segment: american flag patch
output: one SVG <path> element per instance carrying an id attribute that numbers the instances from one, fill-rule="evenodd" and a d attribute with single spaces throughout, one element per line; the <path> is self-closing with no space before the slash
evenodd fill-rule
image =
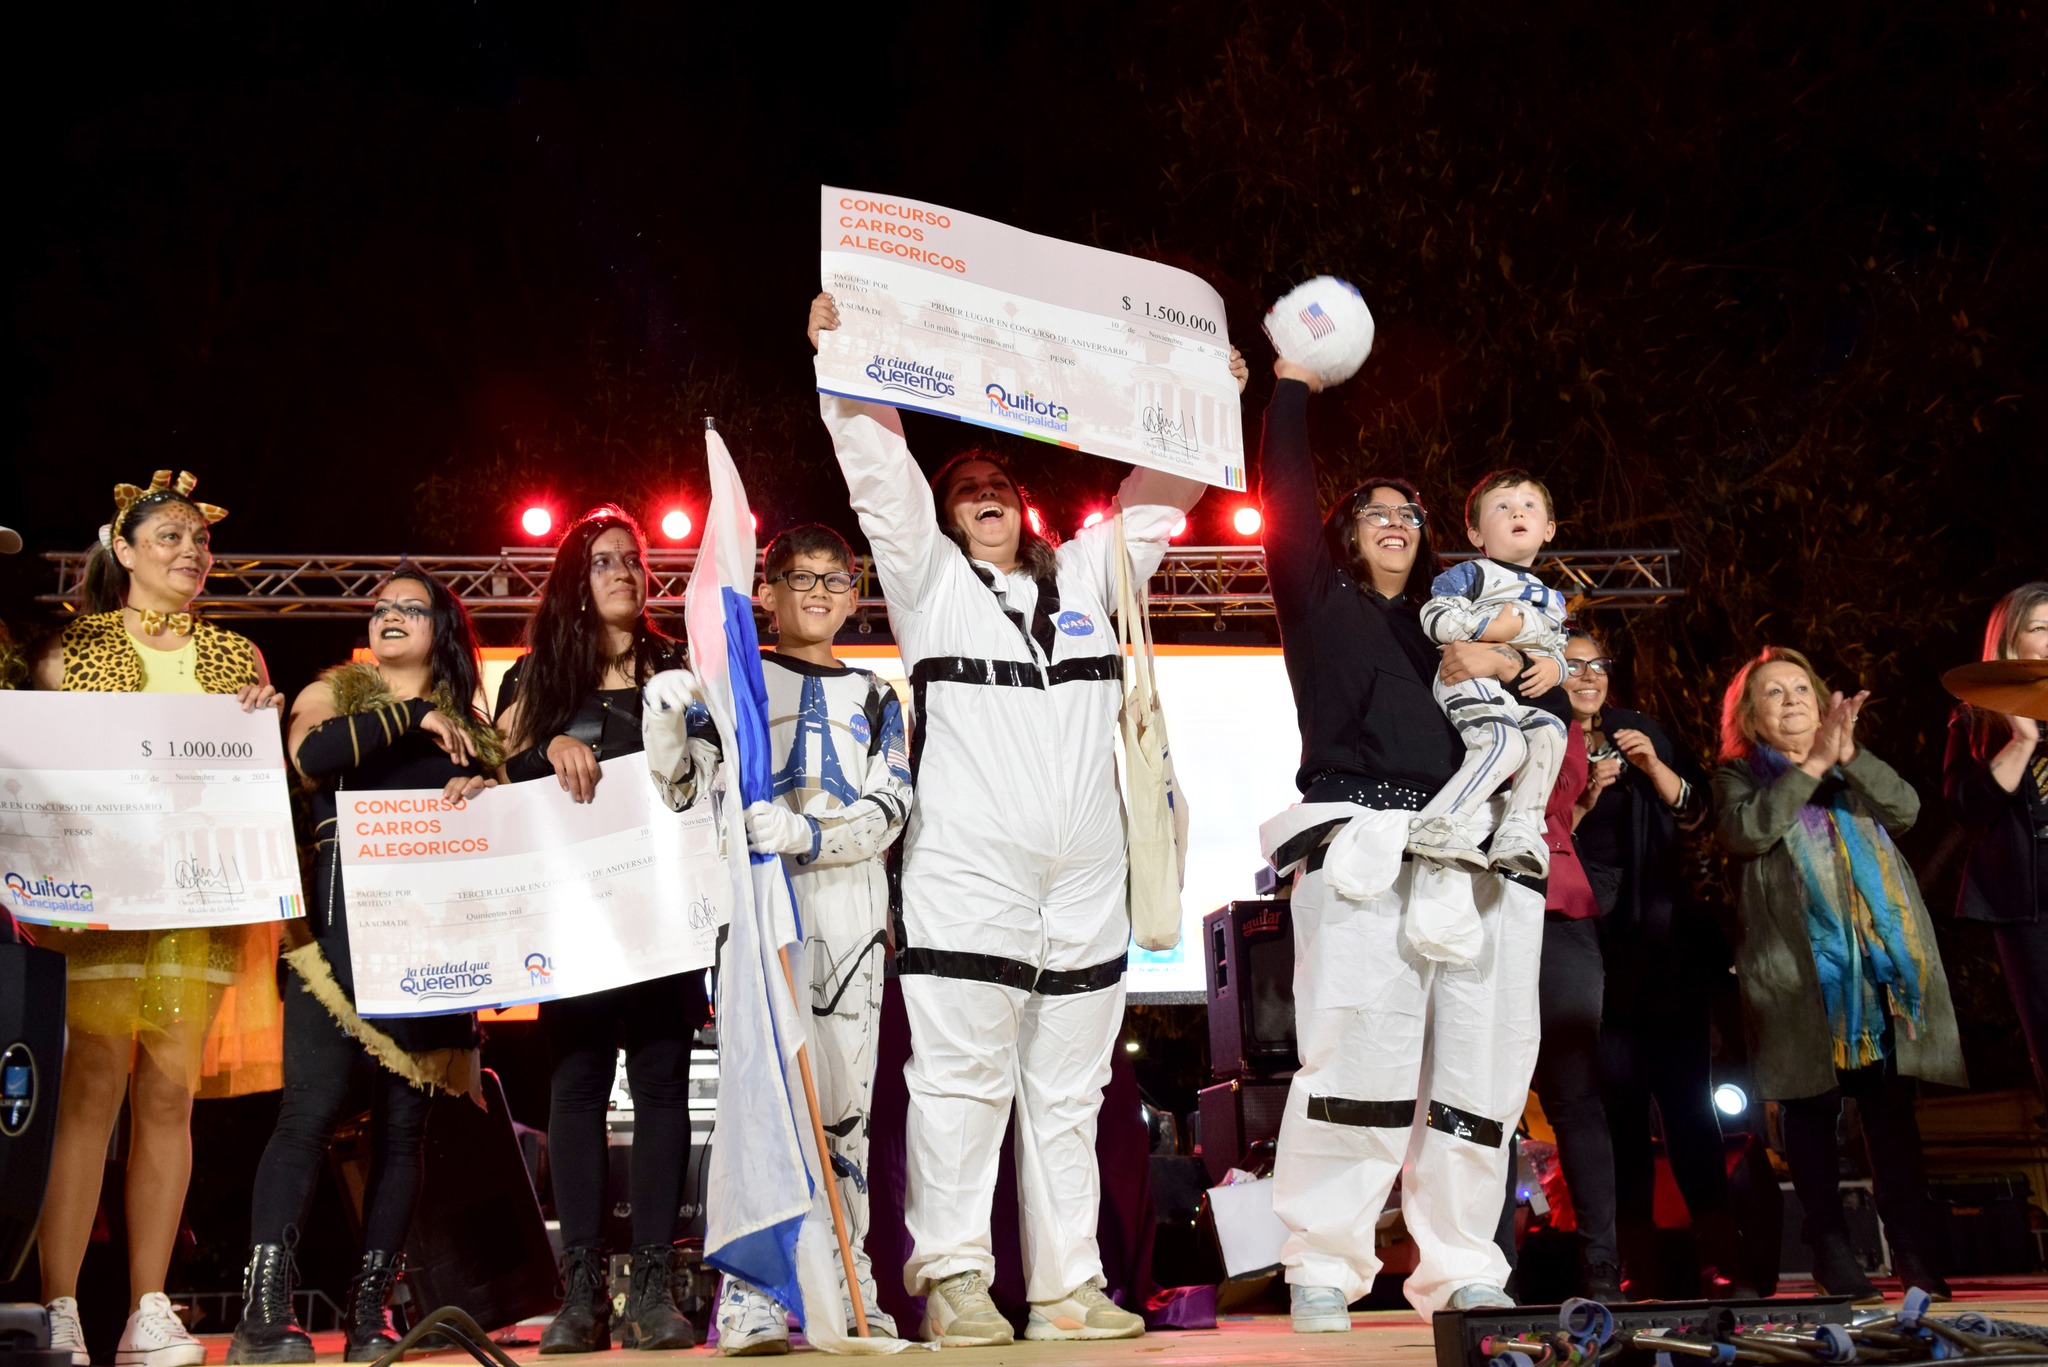
<path id="1" fill-rule="evenodd" d="M 1300 312 L 1299 316 L 1313 338 L 1322 338 L 1334 331 L 1334 324 L 1318 303 L 1312 302 L 1308 307 Z"/>

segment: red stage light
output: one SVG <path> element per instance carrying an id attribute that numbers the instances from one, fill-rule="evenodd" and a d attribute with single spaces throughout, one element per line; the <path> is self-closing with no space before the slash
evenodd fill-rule
<path id="1" fill-rule="evenodd" d="M 1170 533 L 1170 539 L 1178 539 L 1187 531 L 1189 523 L 1186 517 L 1182 516 L 1177 521 Z"/>
<path id="2" fill-rule="evenodd" d="M 1099 509 L 1086 514 L 1082 524 L 1083 529 L 1097 526 L 1105 520 L 1105 513 Z"/>
<path id="3" fill-rule="evenodd" d="M 750 521 L 752 530 L 758 533 L 759 529 L 759 520 L 758 515 L 750 511 Z"/>
<path id="4" fill-rule="evenodd" d="M 1242 537 L 1251 537 L 1258 534 L 1262 525 L 1262 516 L 1255 506 L 1245 505 L 1235 510 L 1232 517 L 1232 524 L 1236 532 Z"/>
<path id="5" fill-rule="evenodd" d="M 1026 509 L 1026 514 L 1033 532 L 1042 536 L 1044 532 L 1044 521 L 1038 509 L 1033 506 Z"/>
<path id="6" fill-rule="evenodd" d="M 537 504 L 528 507 L 521 513 L 520 524 L 523 530 L 528 536 L 538 539 L 549 535 L 553 521 L 551 512 L 546 506 Z"/>
<path id="7" fill-rule="evenodd" d="M 680 508 L 670 510 L 663 515 L 660 525 L 663 535 L 671 541 L 680 542 L 686 539 L 691 533 L 693 526 L 691 518 Z"/>

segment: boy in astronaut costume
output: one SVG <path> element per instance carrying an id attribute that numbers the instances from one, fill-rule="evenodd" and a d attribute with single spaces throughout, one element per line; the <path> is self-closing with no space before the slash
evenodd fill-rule
<path id="1" fill-rule="evenodd" d="M 1450 684 L 1434 680 L 1431 693 L 1458 731 L 1467 753 L 1458 772 L 1415 817 L 1407 851 L 1435 864 L 1548 876 L 1548 850 L 1543 837 L 1545 807 L 1556 778 L 1566 738 L 1565 723 L 1545 710 L 1527 705 L 1496 680 L 1481 678 Z M 1419 617 L 1426 633 L 1440 645 L 1458 640 L 1518 646 L 1532 660 L 1520 686 L 1527 697 L 1547 692 L 1563 679 L 1565 599 L 1531 572 L 1532 561 L 1555 532 L 1548 490 L 1524 471 L 1511 469 L 1490 473 L 1474 488 L 1466 503 L 1467 536 L 1483 555 L 1438 574 Z M 1449 941 L 1440 957 L 1461 958 L 1477 945 L 1477 928 L 1467 918 L 1439 930 Z M 1512 776 L 1507 805 L 1485 853 L 1479 848 L 1487 800 Z"/>
<path id="2" fill-rule="evenodd" d="M 879 1310 L 865 1243 L 869 1211 L 866 1172 L 889 904 L 884 854 L 903 829 L 912 800 L 906 727 L 896 692 L 877 675 L 836 660 L 831 644 L 856 604 L 857 577 L 850 547 L 831 529 L 810 523 L 784 531 L 767 548 L 759 600 L 778 632 L 775 648 L 762 657 L 774 768 L 773 801 L 753 804 L 746 813 L 751 848 L 784 856 L 794 891 L 812 980 L 810 1032 L 822 1118 L 832 1149 L 868 1320 L 875 1333 L 894 1337 L 894 1323 Z M 787 1352 L 786 1310 L 760 1289 L 727 1276 L 718 1302 L 719 1344 L 725 1356 Z"/>

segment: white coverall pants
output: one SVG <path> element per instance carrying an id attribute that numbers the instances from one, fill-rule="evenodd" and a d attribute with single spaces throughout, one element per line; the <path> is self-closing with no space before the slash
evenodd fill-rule
<path id="1" fill-rule="evenodd" d="M 877 1039 L 883 987 L 884 935 L 888 904 L 887 874 L 878 859 L 791 874 L 804 929 L 803 961 L 811 982 L 809 1037 L 821 1116 L 834 1157 L 846 1160 L 859 1177 L 842 1173 L 838 1180 L 865 1304 L 876 1306 L 874 1279 L 864 1242 L 869 1226 L 869 1126 L 875 1077 Z"/>
<path id="2" fill-rule="evenodd" d="M 1375 1227 L 1397 1177 L 1407 1168 L 1400 1209 L 1421 1256 L 1404 1289 L 1411 1306 L 1428 1317 L 1465 1284 L 1504 1282 L 1510 1269 L 1494 1243 L 1513 1140 L 1535 1063 L 1540 1029 L 1537 1001 L 1544 897 L 1540 891 L 1500 875 L 1436 869 L 1409 860 L 1381 895 L 1360 903 L 1335 895 L 1320 868 L 1298 872 L 1293 893 L 1296 1025 L 1301 1067 L 1291 1087 L 1276 1154 L 1274 1209 L 1290 1232 L 1282 1253 L 1289 1284 L 1335 1287 L 1350 1301 L 1365 1295 L 1381 1265 L 1374 1248 Z M 1468 898 L 1484 927 L 1482 948 L 1470 964 L 1447 965 L 1418 956 L 1402 931 L 1417 879 L 1435 881 L 1435 895 Z M 1399 860 L 1409 813 L 1367 812 L 1365 833 L 1386 860 Z"/>
<path id="3" fill-rule="evenodd" d="M 960 863 L 925 868 L 916 897 L 906 868 L 904 908 L 908 941 L 919 946 L 1005 943 L 1000 957 L 1042 967 L 1035 988 L 923 972 L 899 978 L 915 1048 L 905 1073 L 910 1097 L 907 1128 L 908 1192 L 904 1221 L 914 1244 L 904 1281 L 913 1294 L 958 1271 L 978 1270 L 992 1279 L 991 1211 L 1005 1126 L 1015 1114 L 1015 1149 L 1027 1298 L 1052 1302 L 1103 1276 L 1097 1240 L 1100 1182 L 1095 1151 L 1097 1117 L 1122 1019 L 1125 991 L 1121 968 L 1129 934 L 1120 830 L 1114 846 L 1072 863 L 1048 879 L 1042 903 L 1026 902 Z"/>

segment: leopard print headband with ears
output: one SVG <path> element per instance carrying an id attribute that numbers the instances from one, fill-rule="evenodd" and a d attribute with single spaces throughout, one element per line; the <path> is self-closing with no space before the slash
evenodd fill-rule
<path id="1" fill-rule="evenodd" d="M 178 471 L 174 482 L 171 470 L 157 470 L 146 488 L 123 482 L 113 488 L 116 512 L 111 520 L 99 529 L 99 541 L 111 551 L 114 535 L 125 534 L 124 529 L 132 514 L 147 504 L 173 498 L 187 503 L 200 513 L 209 525 L 219 522 L 228 515 L 225 509 L 208 503 L 192 500 L 189 496 L 198 479 L 191 472 Z"/>

